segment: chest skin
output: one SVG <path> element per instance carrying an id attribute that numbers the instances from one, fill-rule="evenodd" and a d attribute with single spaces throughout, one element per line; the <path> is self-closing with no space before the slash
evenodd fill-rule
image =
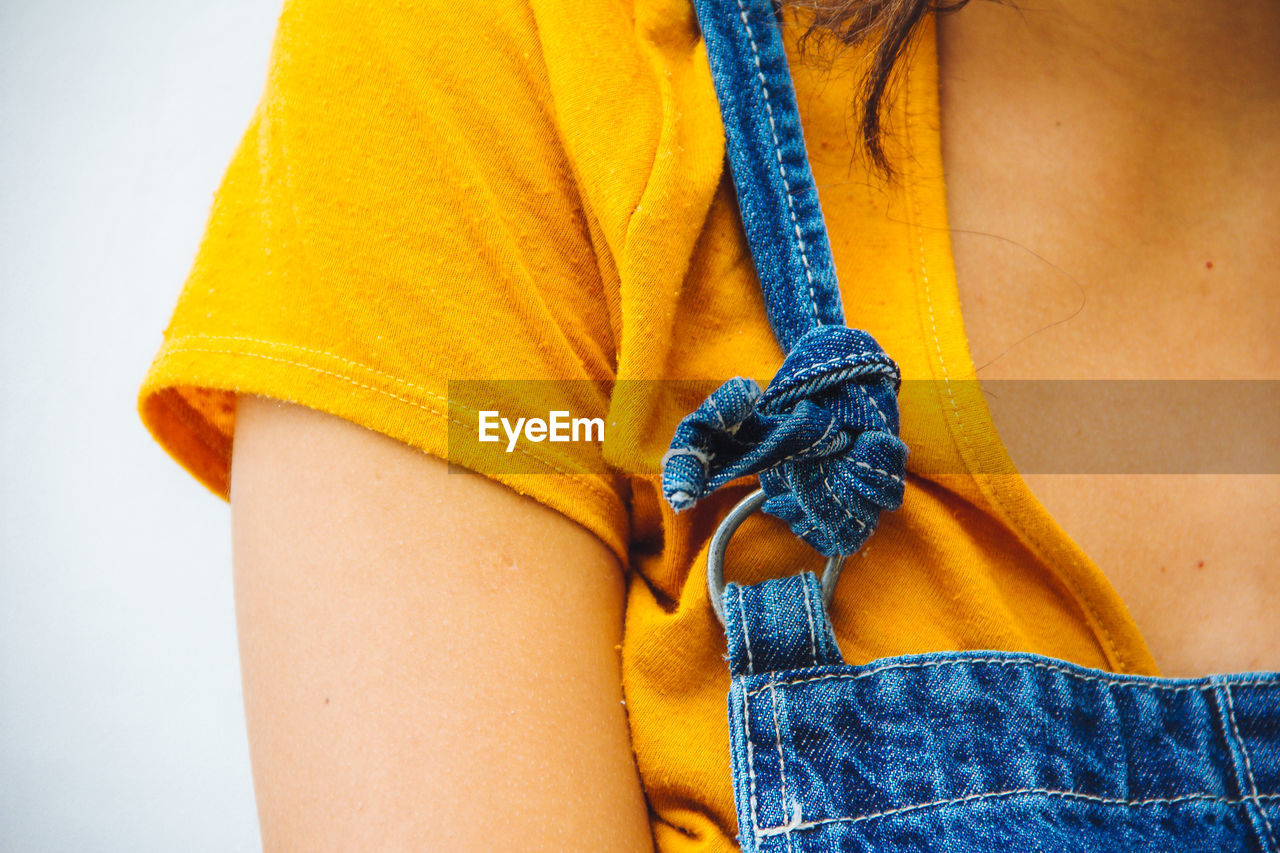
<path id="1" fill-rule="evenodd" d="M 1199 119 L 1208 104 L 1151 86 L 1137 96 L 1115 84 L 1115 69 L 1090 72 L 1087 56 L 1077 65 L 1042 65 L 994 45 L 1014 42 L 1019 15 L 992 3 L 978 3 L 939 21 L 942 139 L 954 260 L 966 331 L 980 379 L 1280 379 L 1280 240 L 1279 109 L 1240 110 L 1216 126 Z M 1033 493 L 1110 579 L 1127 604 L 1163 672 L 1174 677 L 1280 666 L 1280 475 L 1033 474 L 1023 475 Z M 1032 419 L 1016 406 L 992 403 L 992 418 L 1007 446 L 1034 441 Z"/>

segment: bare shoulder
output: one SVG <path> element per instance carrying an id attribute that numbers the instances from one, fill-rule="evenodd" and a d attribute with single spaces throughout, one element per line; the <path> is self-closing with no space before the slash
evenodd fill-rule
<path id="1" fill-rule="evenodd" d="M 247 718 L 265 850 L 541 849 L 644 850 L 651 846 L 646 809 L 633 761 L 620 690 L 618 653 L 624 590 L 618 562 L 604 545 L 577 524 L 491 480 L 449 470 L 445 463 L 394 440 L 323 412 L 244 395 L 238 402 L 231 491 L 237 607 Z"/>

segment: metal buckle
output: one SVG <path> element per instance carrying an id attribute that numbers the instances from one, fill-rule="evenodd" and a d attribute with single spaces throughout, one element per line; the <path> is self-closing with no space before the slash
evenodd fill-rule
<path id="1" fill-rule="evenodd" d="M 710 540 L 707 561 L 707 586 L 713 610 L 723 627 L 725 621 L 723 610 L 724 572 L 724 559 L 729 540 L 746 518 L 759 509 L 767 499 L 765 492 L 758 489 L 736 504 L 724 518 Z M 829 606 L 847 555 L 837 554 L 828 558 L 821 578 L 822 597 L 825 606 Z"/>

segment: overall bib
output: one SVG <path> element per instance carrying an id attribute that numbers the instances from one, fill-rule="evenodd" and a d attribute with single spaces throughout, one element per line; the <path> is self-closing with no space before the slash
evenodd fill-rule
<path id="1" fill-rule="evenodd" d="M 744 852 L 880 851 L 1158 853 L 1280 852 L 1280 674 L 1258 673 L 1180 679 L 1119 675 L 1035 655 L 980 650 L 914 655 L 846 666 L 825 613 L 843 555 L 856 550 L 873 530 L 879 512 L 901 501 L 906 448 L 897 441 L 896 367 L 867 334 L 845 328 L 834 266 L 804 145 L 792 84 L 771 0 L 694 0 L 725 124 L 727 149 L 743 221 L 772 324 L 788 360 L 766 392 L 745 380 L 731 380 L 681 424 L 664 465 L 664 492 L 678 510 L 732 478 L 758 472 L 764 491 L 742 502 L 711 545 L 710 593 L 726 629 L 731 686 L 728 702 L 731 759 L 740 844 Z M 746 586 L 721 581 L 724 544 L 744 515 L 762 506 L 831 558 L 822 581 L 809 572 Z M 832 476 L 832 442 L 861 477 Z M 857 436 L 832 430 L 830 413 Z"/>

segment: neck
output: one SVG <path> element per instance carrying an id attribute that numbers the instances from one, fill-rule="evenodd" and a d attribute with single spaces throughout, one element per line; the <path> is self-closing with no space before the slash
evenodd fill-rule
<path id="1" fill-rule="evenodd" d="M 1112 346 L 1110 363 L 1131 375 L 1187 375 L 1162 360 L 1181 353 L 1160 330 L 1213 329 L 1216 350 L 1196 363 L 1210 375 L 1275 376 L 1280 353 L 1258 324 L 1276 322 L 1275 271 L 1280 265 L 1274 234 L 1280 226 L 1280 165 L 1276 157 L 1280 114 L 1280 0 L 1010 0 L 972 3 L 939 19 L 938 36 L 942 151 L 958 278 L 973 294 L 964 308 L 978 362 L 1002 352 L 1008 335 L 1054 318 L 1074 317 L 1055 332 L 1037 336 L 1045 376 L 1058 369 L 1085 376 L 1085 354 Z M 1021 298 L 1026 317 L 1008 319 Z M 990 302 L 985 334 L 981 298 Z M 1071 342 L 1053 351 L 1047 341 Z"/>
<path id="2" fill-rule="evenodd" d="M 1007 73 L 1016 74 L 1029 85 L 1050 84 L 1059 89 L 1075 86 L 1130 109 L 1136 103 L 1149 110 L 1203 113 L 1204 121 L 1216 115 L 1229 121 L 1245 113 L 1276 110 L 1280 96 L 1280 2 L 1265 0 L 1010 0 L 1006 2 L 975 2 L 946 20 L 945 28 L 952 34 L 972 41 Z"/>
<path id="3" fill-rule="evenodd" d="M 1262 192 L 1269 198 L 1256 204 L 1259 211 L 1274 210 L 1273 193 L 1280 189 L 1280 175 L 1275 166 L 1275 143 L 1280 133 L 1280 0 L 1009 0 L 1005 2 L 974 2 L 938 20 L 944 123 L 949 112 L 962 113 L 985 130 L 970 133 L 968 145 L 994 151 L 1012 143 L 1007 134 L 1022 131 L 1021 141 L 1052 162 L 1073 162 L 1075 180 L 1086 179 L 1107 195 L 1096 202 L 1114 211 L 1129 198 L 1133 214 L 1163 232 L 1190 217 L 1203 217 L 1214 210 L 1239 212 Z"/>

